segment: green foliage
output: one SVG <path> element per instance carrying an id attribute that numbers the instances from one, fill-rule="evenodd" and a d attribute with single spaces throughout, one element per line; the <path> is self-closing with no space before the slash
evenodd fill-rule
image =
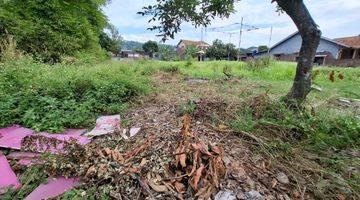
<path id="1" fill-rule="evenodd" d="M 256 71 L 261 70 L 270 66 L 271 62 L 273 61 L 271 57 L 269 56 L 265 56 L 260 58 L 255 59 L 251 59 L 247 61 L 247 67 L 249 70 L 253 70 Z"/>
<path id="2" fill-rule="evenodd" d="M 17 49 L 16 41 L 14 40 L 13 36 L 9 35 L 5 35 L 1 38 L 0 36 L 0 62 L 4 62 L 4 61 L 16 59 L 20 58 L 21 54 Z"/>
<path id="3" fill-rule="evenodd" d="M 212 46 L 210 46 L 206 52 L 206 56 L 210 58 L 211 59 L 220 60 L 225 59 L 236 60 L 237 58 L 238 51 L 235 46 L 235 45 L 230 43 L 228 44 L 224 44 L 221 40 L 217 39 L 213 42 Z"/>
<path id="4" fill-rule="evenodd" d="M 269 48 L 265 45 L 260 45 L 258 48 L 258 52 L 264 52 L 268 51 Z"/>
<path id="5" fill-rule="evenodd" d="M 260 96 L 253 99 L 248 103 L 249 107 L 245 107 L 238 112 L 237 118 L 232 124 L 235 129 L 246 131 L 263 132 L 270 134 L 275 139 L 280 139 L 287 142 L 297 142 L 308 138 L 310 147 L 320 150 L 326 150 L 331 147 L 333 148 L 340 149 L 354 148 L 360 145 L 360 122 L 354 113 L 340 113 L 333 109 L 320 110 L 315 114 L 311 114 L 310 111 L 304 110 L 295 110 L 287 108 L 282 102 L 272 100 L 267 97 Z"/>
<path id="6" fill-rule="evenodd" d="M 120 50 L 121 50 L 122 40 L 123 40 L 116 26 L 110 24 L 107 28 L 107 32 L 101 32 L 99 38 L 99 42 L 101 47 L 107 51 L 112 53 L 115 54 L 119 54 Z"/>
<path id="7" fill-rule="evenodd" d="M 0 127 L 4 127 L 12 124 L 20 124 L 40 131 L 45 130 L 54 132 L 58 132 L 65 128 L 86 127 L 92 125 L 98 116 L 104 114 L 115 114 L 121 112 L 126 106 L 126 102 L 134 97 L 147 91 L 146 80 L 127 67 L 117 68 L 104 65 L 91 66 L 87 65 L 71 65 L 57 64 L 53 66 L 38 63 L 28 58 L 24 58 L 17 61 L 12 61 L 1 64 L 0 71 L 0 109 L 1 113 L 0 120 Z"/>
<path id="8" fill-rule="evenodd" d="M 174 0 L 166 1 L 161 0 L 157 0 L 155 5 L 148 6 L 143 8 L 143 11 L 137 13 L 143 15 L 148 15 L 152 16 L 151 21 L 159 21 L 160 25 L 156 25 L 148 29 L 151 30 L 159 30 L 160 34 L 159 35 L 163 37 L 163 41 L 169 38 L 169 37 L 173 39 L 175 34 L 180 31 L 180 27 L 183 21 L 192 21 L 197 26 L 201 25 L 206 26 L 210 24 L 211 19 L 217 16 L 220 17 L 227 17 L 230 13 L 234 12 L 234 0 L 204 0 L 200 1 L 196 0 L 178 1 Z"/>
<path id="9" fill-rule="evenodd" d="M 100 50 L 99 48 L 93 48 L 99 46 L 98 40 L 100 33 L 107 23 L 105 15 L 101 11 L 101 7 L 106 4 L 106 0 L 75 1 L 71 0 L 63 1 L 51 0 L 45 1 L 33 0 L 29 0 L 25 3 L 19 0 L 9 1 L 2 0 L 0 6 L 0 27 L 5 30 L 11 35 L 13 35 L 17 43 L 18 48 L 23 51 L 32 55 L 39 60 L 49 62 L 60 62 L 62 56 L 67 55 L 71 56 L 78 51 L 93 49 L 91 51 Z M 5 34 L 0 31 L 0 38 Z"/>
<path id="10" fill-rule="evenodd" d="M 149 42 L 144 43 L 142 47 L 144 51 L 150 55 L 150 57 L 153 57 L 154 53 L 157 53 L 159 50 L 158 44 L 156 42 L 152 41 L 147 41 Z"/>
<path id="11" fill-rule="evenodd" d="M 162 44 L 160 45 L 159 46 L 159 56 L 161 60 L 166 61 L 177 61 L 179 60 L 179 56 L 177 51 L 176 50 L 174 46 Z"/>
<path id="12" fill-rule="evenodd" d="M 180 69 L 178 65 L 170 65 L 168 66 L 163 66 L 159 69 L 162 71 L 173 74 L 177 74 L 180 73 Z"/>
<path id="13" fill-rule="evenodd" d="M 194 114 L 197 108 L 197 104 L 196 103 L 192 101 L 189 101 L 185 103 L 181 105 L 180 104 L 179 114 L 182 116 L 186 114 L 190 115 Z"/>
<path id="14" fill-rule="evenodd" d="M 187 45 L 185 49 L 185 60 L 192 60 L 196 57 L 197 57 L 198 50 L 196 46 L 194 45 Z"/>

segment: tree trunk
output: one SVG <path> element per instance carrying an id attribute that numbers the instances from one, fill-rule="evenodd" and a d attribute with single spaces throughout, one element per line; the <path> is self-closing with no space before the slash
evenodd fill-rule
<path id="1" fill-rule="evenodd" d="M 320 41 L 321 33 L 317 25 L 311 16 L 307 8 L 303 2 L 303 0 L 276 0 L 280 8 L 288 14 L 291 18 L 297 27 L 302 38 L 302 45 L 299 54 L 299 58 L 297 66 L 296 73 L 293 85 L 290 91 L 285 98 L 288 103 L 294 102 L 299 103 L 303 102 L 306 98 L 311 89 L 312 71 L 313 62 L 315 57 L 316 51 Z"/>

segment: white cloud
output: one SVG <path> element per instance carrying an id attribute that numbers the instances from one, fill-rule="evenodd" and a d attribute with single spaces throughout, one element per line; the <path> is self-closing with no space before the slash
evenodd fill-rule
<path id="1" fill-rule="evenodd" d="M 270 1 L 254 0 L 243 0 L 235 4 L 236 12 L 227 19 L 215 19 L 212 23 L 212 27 L 222 26 L 239 22 L 244 16 L 244 23 L 261 27 L 261 29 L 254 31 L 244 33 L 242 43 L 243 47 L 255 46 L 263 44 L 268 44 L 270 30 L 270 26 L 274 26 L 273 37 L 272 44 L 273 44 L 290 34 L 296 31 L 296 27 L 285 13 L 280 15 L 276 12 L 276 4 L 271 4 Z M 360 34 L 360 0 L 304 0 L 311 14 L 320 27 L 324 35 L 331 38 L 354 35 Z M 157 32 L 150 32 L 145 29 L 150 26 L 148 23 L 148 18 L 137 15 L 136 12 L 141 10 L 143 6 L 153 3 L 155 0 L 114 0 L 111 4 L 103 9 L 108 16 L 110 21 L 120 29 L 124 34 L 124 38 L 128 40 L 136 40 L 141 41 L 154 40 L 159 41 L 160 39 L 155 36 Z M 189 39 L 200 40 L 201 36 L 201 29 L 195 29 L 188 23 L 183 25 L 181 33 L 177 34 L 175 39 L 166 43 L 176 44 L 178 40 L 184 38 Z M 204 37 L 205 41 L 210 42 L 218 38 L 225 42 L 229 42 L 229 36 L 221 33 L 212 33 L 208 32 Z M 232 42 L 237 45 L 238 43 L 238 36 L 233 35 Z"/>

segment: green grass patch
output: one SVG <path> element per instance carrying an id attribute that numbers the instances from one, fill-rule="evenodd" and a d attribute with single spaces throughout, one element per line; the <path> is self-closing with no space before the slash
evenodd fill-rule
<path id="1" fill-rule="evenodd" d="M 106 63 L 94 65 L 67 65 L 63 64 L 49 65 L 39 63 L 28 58 L 25 58 L 0 64 L 0 127 L 4 127 L 12 124 L 18 124 L 41 131 L 47 131 L 56 132 L 61 131 L 66 128 L 86 127 L 94 123 L 95 119 L 100 115 L 107 114 L 115 114 L 123 111 L 126 106 L 126 102 L 139 95 L 145 93 L 149 90 L 147 78 L 137 73 L 130 67 L 124 64 L 120 67 L 111 65 L 111 63 Z"/>

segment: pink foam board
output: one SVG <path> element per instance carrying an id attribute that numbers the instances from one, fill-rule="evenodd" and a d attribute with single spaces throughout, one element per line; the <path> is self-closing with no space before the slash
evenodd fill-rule
<path id="1" fill-rule="evenodd" d="M 51 134 L 44 132 L 40 132 L 42 133 L 34 134 L 28 137 L 37 136 L 41 136 L 45 138 L 52 138 L 57 140 L 60 141 L 56 146 L 47 144 L 43 144 L 38 140 L 34 141 L 36 144 L 37 145 L 36 150 L 38 152 L 51 152 L 53 153 L 60 152 L 63 150 L 64 146 L 64 142 L 71 142 L 69 141 L 74 140 L 79 144 L 84 145 L 92 141 L 88 138 L 84 136 L 73 134 L 68 135 L 60 134 Z"/>
<path id="2" fill-rule="evenodd" d="M 26 152 L 12 152 L 8 154 L 7 157 L 7 158 L 12 159 L 30 158 L 36 158 L 40 156 L 41 155 L 40 153 Z"/>
<path id="3" fill-rule="evenodd" d="M 43 163 L 43 161 L 37 159 L 39 158 L 41 154 L 40 153 L 26 152 L 12 152 L 6 156 L 9 159 L 17 160 L 17 164 L 25 166 L 30 166 L 34 164 Z"/>
<path id="4" fill-rule="evenodd" d="M 21 148 L 21 143 L 22 139 L 34 133 L 34 131 L 33 130 L 27 129 L 17 125 L 13 125 L 13 126 L 6 128 L 0 129 L 0 147 L 7 148 L 15 149 L 20 150 Z"/>
<path id="5" fill-rule="evenodd" d="M 48 183 L 42 184 L 39 186 L 24 199 L 27 200 L 37 200 L 54 198 L 62 194 L 76 186 L 76 185 L 79 181 L 79 179 L 77 178 L 71 178 L 67 179 L 62 177 L 57 177 L 59 178 L 49 178 Z"/>
<path id="6" fill-rule="evenodd" d="M 21 185 L 12 169 L 11 168 L 5 156 L 0 152 L 0 194 L 2 194 L 7 191 L 8 188 L 13 188 L 15 189 L 20 188 Z"/>
<path id="7" fill-rule="evenodd" d="M 92 141 L 84 136 L 80 136 L 86 131 L 83 129 L 70 129 L 62 134 L 51 134 L 44 132 L 36 134 L 33 130 L 27 129 L 17 125 L 6 128 L 0 129 L 0 147 L 21 150 L 21 144 L 22 140 L 26 137 L 38 136 L 42 136 L 46 138 L 53 138 L 61 142 L 55 147 L 47 145 L 41 145 L 41 142 L 37 141 L 35 142 L 37 145 L 36 152 L 46 152 L 48 151 L 54 153 L 62 150 L 64 146 L 64 142 L 68 142 L 72 140 L 76 140 L 78 144 L 84 145 Z"/>

